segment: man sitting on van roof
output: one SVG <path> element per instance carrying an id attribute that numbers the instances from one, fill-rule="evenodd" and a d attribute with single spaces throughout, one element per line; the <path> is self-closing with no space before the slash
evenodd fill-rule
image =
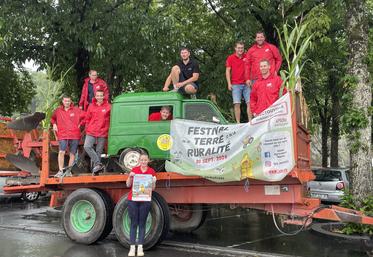
<path id="1" fill-rule="evenodd" d="M 163 106 L 160 111 L 161 112 L 155 112 L 150 114 L 148 120 L 151 121 L 160 121 L 171 120 L 173 119 L 171 111 L 171 108 L 168 106 Z"/>

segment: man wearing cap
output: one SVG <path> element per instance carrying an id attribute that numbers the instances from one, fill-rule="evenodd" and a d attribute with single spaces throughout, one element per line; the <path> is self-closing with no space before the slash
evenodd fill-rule
<path id="1" fill-rule="evenodd" d="M 84 80 L 84 82 L 79 103 L 79 108 L 85 111 L 87 110 L 89 104 L 91 104 L 95 96 L 95 92 L 98 90 L 102 90 L 104 93 L 104 99 L 109 102 L 109 90 L 107 85 L 105 81 L 102 79 L 98 77 L 97 71 L 93 70 L 89 70 L 89 77 Z"/>

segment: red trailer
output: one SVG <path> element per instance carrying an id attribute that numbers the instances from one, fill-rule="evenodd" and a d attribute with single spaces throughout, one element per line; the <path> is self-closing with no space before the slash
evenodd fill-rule
<path id="1" fill-rule="evenodd" d="M 313 218 L 356 223 L 373 224 L 373 217 L 364 216 L 361 212 L 351 210 L 335 206 L 321 206 L 319 199 L 309 198 L 306 183 L 315 178 L 310 169 L 310 136 L 302 121 L 302 113 L 299 107 L 292 113 L 292 117 L 296 166 L 286 178 L 278 182 L 267 182 L 256 180 L 222 183 L 215 183 L 197 176 L 185 176 L 170 172 L 157 172 L 157 186 L 153 195 L 152 208 L 147 220 L 147 225 L 144 245 L 145 249 L 151 248 L 163 240 L 170 228 L 174 230 L 191 231 L 197 228 L 203 223 L 205 216 L 204 207 L 208 205 L 223 204 L 263 210 L 270 213 L 287 215 L 287 222 L 300 225 L 307 226 Z M 91 244 L 103 239 L 114 229 L 117 238 L 125 247 L 129 247 L 129 237 L 130 221 L 128 216 L 126 195 L 129 190 L 125 184 L 128 175 L 119 173 L 105 173 L 99 176 L 93 176 L 89 173 L 76 175 L 71 177 L 54 178 L 50 172 L 50 163 L 49 154 L 51 141 L 48 132 L 44 132 L 42 138 L 42 160 L 39 184 L 34 185 L 9 186 L 3 189 L 7 192 L 39 191 L 44 190 L 55 191 L 51 199 L 51 206 L 63 205 L 62 223 L 67 236 L 76 243 Z"/>

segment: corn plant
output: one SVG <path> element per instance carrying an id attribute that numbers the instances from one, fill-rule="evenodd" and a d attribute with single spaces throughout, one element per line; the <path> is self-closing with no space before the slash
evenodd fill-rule
<path id="1" fill-rule="evenodd" d="M 290 92 L 301 91 L 300 78 L 301 78 L 300 74 L 307 60 L 303 61 L 304 56 L 307 50 L 311 45 L 311 41 L 313 37 L 313 34 L 309 35 L 306 34 L 307 23 L 300 23 L 299 25 L 295 22 L 294 28 L 291 28 L 286 22 L 283 26 L 281 31 L 276 27 L 279 37 L 280 47 L 282 54 L 286 63 L 287 69 L 285 70 L 281 70 L 280 73 L 283 83 L 280 93 L 282 95 L 283 88 L 286 87 Z"/>
<path id="2" fill-rule="evenodd" d="M 44 112 L 46 116 L 41 125 L 44 130 L 48 130 L 50 127 L 50 120 L 54 110 L 58 107 L 60 99 L 62 95 L 62 89 L 66 82 L 66 78 L 73 66 L 72 66 L 66 71 L 61 73 L 57 81 L 51 80 L 55 75 L 57 70 L 57 66 L 47 66 L 46 73 L 46 80 L 44 80 L 45 85 L 38 85 L 37 94 L 38 102 L 37 107 L 37 111 Z"/>

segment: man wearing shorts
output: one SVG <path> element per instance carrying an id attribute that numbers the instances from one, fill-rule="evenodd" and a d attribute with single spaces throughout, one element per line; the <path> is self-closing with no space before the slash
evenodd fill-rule
<path id="1" fill-rule="evenodd" d="M 185 95 L 195 95 L 199 89 L 198 78 L 199 80 L 199 65 L 197 61 L 190 58 L 190 49 L 183 47 L 180 52 L 181 59 L 176 65 L 172 67 L 171 72 L 167 78 L 164 84 L 163 91 L 169 91 L 170 84 L 172 83 L 175 91 Z"/>
<path id="2" fill-rule="evenodd" d="M 56 133 L 59 144 L 58 163 L 59 168 L 59 172 L 54 176 L 56 177 L 71 176 L 71 167 L 75 161 L 75 157 L 81 136 L 80 127 L 81 122 L 84 117 L 84 112 L 79 108 L 74 106 L 71 100 L 71 97 L 66 95 L 62 97 L 62 104 L 54 112 L 51 118 L 51 122 L 53 125 L 53 129 Z M 69 169 L 64 168 L 64 160 L 65 154 L 67 149 L 69 149 L 69 160 L 68 165 Z"/>
<path id="3" fill-rule="evenodd" d="M 251 119 L 251 114 L 249 106 L 250 97 L 250 93 L 251 87 L 245 83 L 245 72 L 244 49 L 244 42 L 236 42 L 235 47 L 235 53 L 231 54 L 226 60 L 226 78 L 228 86 L 228 90 L 233 92 L 232 93 L 234 108 L 235 119 L 237 123 L 240 123 L 241 110 L 240 106 L 242 97 L 243 97 L 246 103 L 247 107 L 247 111 L 248 121 L 252 120 Z"/>

